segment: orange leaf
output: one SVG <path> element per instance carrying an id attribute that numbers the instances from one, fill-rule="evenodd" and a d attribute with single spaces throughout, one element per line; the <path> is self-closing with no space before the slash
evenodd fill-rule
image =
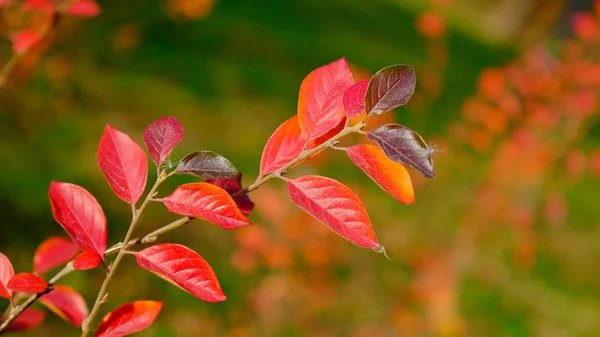
<path id="1" fill-rule="evenodd" d="M 135 333 L 143 330 L 152 324 L 162 308 L 162 303 L 154 301 L 135 301 L 121 306 L 109 313 L 103 318 L 95 335 L 97 337 L 119 337 Z"/>
<path id="2" fill-rule="evenodd" d="M 260 171 L 260 175 L 263 176 L 268 173 L 275 171 L 284 166 L 289 162 L 299 156 L 304 148 L 307 142 L 306 136 L 301 131 L 298 120 L 298 116 L 294 116 L 283 123 L 278 128 L 270 137 L 266 144 L 261 158 Z"/>
<path id="3" fill-rule="evenodd" d="M 48 287 L 47 283 L 39 277 L 33 274 L 26 272 L 21 273 L 17 274 L 8 282 L 7 287 L 13 291 L 27 293 L 31 293 L 35 294 L 44 292 Z"/>

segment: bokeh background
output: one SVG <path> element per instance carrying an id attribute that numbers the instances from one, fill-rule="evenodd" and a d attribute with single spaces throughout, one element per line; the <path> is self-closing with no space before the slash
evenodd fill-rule
<path id="1" fill-rule="evenodd" d="M 250 194 L 258 206 L 250 219 L 255 225 L 230 232 L 197 220 L 161 238 L 163 242 L 179 242 L 201 253 L 213 267 L 229 300 L 216 304 L 204 303 L 126 261 L 112 285 L 106 311 L 130 300 L 151 299 L 166 302 L 157 322 L 139 336 L 183 336 L 262 337 L 331 336 L 370 337 L 407 336 L 600 336 L 600 123 L 600 46 L 599 5 L 590 0 L 292 0 L 169 0 L 153 1 L 101 0 L 102 14 L 92 19 L 64 18 L 52 33 L 51 40 L 31 50 L 0 91 L 0 250 L 12 260 L 17 271 L 31 270 L 34 248 L 48 236 L 65 235 L 51 214 L 46 191 L 52 179 L 80 184 L 96 195 L 109 219 L 109 243 L 122 239 L 130 219 L 130 207 L 115 197 L 96 165 L 96 145 L 107 122 L 141 142 L 143 128 L 158 117 L 175 115 L 185 127 L 185 138 L 172 155 L 175 160 L 194 150 L 214 150 L 230 158 L 243 173 L 246 184 L 256 178 L 261 151 L 272 130 L 296 112 L 299 85 L 308 72 L 345 55 L 358 78 L 365 78 L 384 66 L 403 62 L 416 67 L 418 89 L 409 104 L 371 122 L 400 122 L 421 133 L 436 149 L 436 179 L 427 180 L 412 172 L 418 203 L 402 206 L 377 187 L 341 153 L 326 153 L 292 171 L 291 175 L 326 174 L 354 188 L 369 210 L 377 235 L 393 260 L 349 244 L 292 205 L 284 185 L 275 181 Z M 102 269 L 70 274 L 63 282 L 81 291 L 91 306 L 104 275 Z M 0 10 L 0 29 L 4 37 L 46 18 L 6 7 Z M 42 326 L 24 336 L 78 336 L 77 330 L 50 313 Z M 143 219 L 139 235 L 176 218 L 155 204 Z M 192 177 L 175 177 L 162 187 L 163 196 Z M 1 65 L 11 57 L 10 41 L 0 42 Z"/>

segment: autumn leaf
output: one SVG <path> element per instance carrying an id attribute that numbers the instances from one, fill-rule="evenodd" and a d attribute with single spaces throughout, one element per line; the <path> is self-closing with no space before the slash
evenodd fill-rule
<path id="1" fill-rule="evenodd" d="M 370 81 L 365 98 L 365 108 L 368 115 L 379 115 L 399 106 L 406 104 L 412 96 L 414 92 L 416 83 L 416 78 L 413 67 L 406 65 L 392 65 L 382 69 L 375 74 Z"/>
<path id="2" fill-rule="evenodd" d="M 166 243 L 152 246 L 141 251 L 133 253 L 139 266 L 154 273 L 198 298 L 208 302 L 220 302 L 226 299 L 213 270 L 210 266 L 199 254 L 184 246 L 176 244 Z"/>
<path id="3" fill-rule="evenodd" d="M 338 234 L 347 240 L 361 247 L 376 249 L 381 248 L 374 233 L 371 222 L 365 208 L 354 192 L 347 187 L 332 179 L 319 176 L 306 176 L 294 179 L 288 179 L 288 189 L 293 202 L 305 211 L 325 224 Z"/>
<path id="4" fill-rule="evenodd" d="M 103 318 L 95 335 L 97 337 L 121 337 L 141 331 L 151 325 L 158 315 L 162 307 L 162 303 L 154 301 L 135 301 L 120 306 L 116 309 L 109 313 Z"/>
<path id="5" fill-rule="evenodd" d="M 415 200 L 414 190 L 409 173 L 403 165 L 394 161 L 387 157 L 383 150 L 376 146 L 372 145 L 365 145 L 361 144 L 345 148 L 346 153 L 353 162 L 370 177 L 382 188 L 403 204 L 413 204 Z"/>
<path id="6" fill-rule="evenodd" d="M 99 255 L 91 252 L 83 252 L 76 257 L 73 263 L 73 267 L 77 270 L 88 270 L 97 267 L 102 261 Z"/>
<path id="7" fill-rule="evenodd" d="M 432 156 L 433 150 L 422 138 L 418 133 L 404 126 L 397 124 L 386 124 L 368 132 L 368 138 L 375 141 L 383 150 L 388 157 L 395 161 L 413 168 L 429 179 L 435 176 Z"/>
<path id="8" fill-rule="evenodd" d="M 243 189 L 241 182 L 242 178 L 242 174 L 238 173 L 235 178 L 227 178 L 207 179 L 206 182 L 212 184 L 221 188 L 231 195 L 235 194 Z M 232 197 L 234 201 L 244 216 L 248 216 L 254 208 L 255 204 L 251 200 L 247 194 L 243 194 L 236 197 Z"/>
<path id="9" fill-rule="evenodd" d="M 33 308 L 27 308 L 11 323 L 5 331 L 8 332 L 24 332 L 35 328 L 41 324 L 44 320 L 45 316 L 45 312 L 41 310 Z"/>
<path id="10" fill-rule="evenodd" d="M 49 270 L 57 266 L 65 264 L 75 257 L 79 249 L 77 245 L 67 238 L 59 237 L 50 237 L 41 243 L 36 250 L 34 257 L 34 272 L 40 274 L 44 273 Z"/>
<path id="11" fill-rule="evenodd" d="M 39 302 L 59 316 L 71 324 L 77 327 L 81 327 L 83 321 L 88 315 L 88 309 L 84 299 L 78 292 L 71 288 L 63 285 L 54 285 L 54 290 L 40 297 Z"/>
<path id="12" fill-rule="evenodd" d="M 107 124 L 98 147 L 98 164 L 116 195 L 121 199 L 131 204 L 135 204 L 143 194 L 146 183 L 148 170 L 148 163 L 144 152 L 141 147 L 128 136 L 120 131 Z"/>
<path id="13" fill-rule="evenodd" d="M 298 120 L 298 116 L 294 116 L 279 126 L 269 139 L 266 144 L 262 154 L 260 168 L 260 175 L 263 176 L 269 173 L 277 170 L 284 166 L 292 160 L 296 158 L 301 154 L 307 143 L 306 135 L 302 133 Z"/>
<path id="14" fill-rule="evenodd" d="M 200 151 L 189 154 L 183 158 L 177 167 L 175 172 L 179 174 L 188 174 L 204 178 L 231 178 L 236 176 L 239 172 L 232 163 L 228 159 L 221 155 L 212 151 Z"/>
<path id="15" fill-rule="evenodd" d="M 26 272 L 21 273 L 17 274 L 8 282 L 7 287 L 13 291 L 18 292 L 27 293 L 31 293 L 35 294 L 44 292 L 48 288 L 48 284 L 41 278 L 33 274 Z"/>
<path id="16" fill-rule="evenodd" d="M 16 54 L 21 54 L 25 53 L 31 49 L 35 46 L 41 41 L 42 37 L 38 31 L 33 29 L 27 29 L 29 30 L 24 30 L 17 32 L 13 34 L 11 40 L 12 40 L 13 52 Z"/>
<path id="17" fill-rule="evenodd" d="M 13 291 L 7 287 L 7 285 L 14 275 L 14 270 L 12 265 L 10 261 L 4 254 L 0 253 L 0 297 L 7 298 L 12 302 L 12 295 Z"/>
<path id="18" fill-rule="evenodd" d="M 168 158 L 175 147 L 182 139 L 184 134 L 183 128 L 177 119 L 171 116 L 160 118 L 153 122 L 145 129 L 143 137 L 151 158 L 158 167 Z"/>
<path id="19" fill-rule="evenodd" d="M 365 98 L 368 86 L 369 86 L 369 80 L 364 80 L 356 83 L 350 87 L 344 92 L 343 99 L 343 105 L 345 113 L 348 118 L 353 118 L 359 116 L 365 109 Z"/>
<path id="20" fill-rule="evenodd" d="M 89 0 L 74 0 L 69 6 L 64 13 L 68 15 L 81 17 L 86 18 L 90 18 L 96 16 L 100 14 L 101 10 L 100 6 L 95 1 Z"/>
<path id="21" fill-rule="evenodd" d="M 303 81 L 300 88 L 298 107 L 298 121 L 303 134 L 307 135 L 307 140 L 312 140 L 323 135 L 333 128 L 336 127 L 345 116 L 342 101 L 344 93 L 354 82 L 353 77 L 346 60 L 343 58 L 321 67 L 311 72 Z"/>
<path id="22" fill-rule="evenodd" d="M 72 184 L 52 181 L 49 190 L 49 196 L 53 214 L 55 219 L 65 230 L 73 242 L 75 242 L 80 249 L 87 252 L 91 252 L 103 257 L 106 249 L 106 242 L 107 238 L 106 227 L 106 219 L 101 207 L 93 196 L 86 190 L 79 186 Z"/>
<path id="23" fill-rule="evenodd" d="M 168 211 L 175 214 L 185 215 L 203 219 L 215 224 L 225 229 L 232 229 L 252 224 L 241 212 L 230 195 L 226 191 L 219 187 L 206 182 L 204 183 L 195 183 L 182 185 L 178 188 L 170 195 L 162 199 Z"/>

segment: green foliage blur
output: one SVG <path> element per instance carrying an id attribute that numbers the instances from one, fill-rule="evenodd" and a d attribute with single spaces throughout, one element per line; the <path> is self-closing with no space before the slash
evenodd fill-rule
<path id="1" fill-rule="evenodd" d="M 218 0 L 108 1 L 101 1 L 102 14 L 90 20 L 67 18 L 60 22 L 48 48 L 26 58 L 0 93 L 0 251 L 10 258 L 17 272 L 31 270 L 34 250 L 47 236 L 66 235 L 52 217 L 47 192 L 51 179 L 79 184 L 95 195 L 108 217 L 109 245 L 123 239 L 130 220 L 130 207 L 114 196 L 97 166 L 96 147 L 106 123 L 120 129 L 141 143 L 144 126 L 161 116 L 175 116 L 184 125 L 185 137 L 171 156 L 174 162 L 195 150 L 213 150 L 228 157 L 243 174 L 246 185 L 256 178 L 263 145 L 278 125 L 296 113 L 298 89 L 303 78 L 313 69 L 345 56 L 360 79 L 390 64 L 407 63 L 416 67 L 418 91 L 408 105 L 377 119 L 377 123 L 398 122 L 417 131 L 440 151 L 436 153 L 436 179 L 427 180 L 412 171 L 417 203 L 406 207 L 384 193 L 340 152 L 330 151 L 291 171 L 290 175 L 325 174 L 353 188 L 367 207 L 379 239 L 392 259 L 348 243 L 293 206 L 282 183 L 276 181 L 250 194 L 257 205 L 250 228 L 228 231 L 198 220 L 160 238 L 161 242 L 181 243 L 197 251 L 212 265 L 229 300 L 221 303 L 205 303 L 138 268 L 132 258 L 127 258 L 111 287 L 104 313 L 128 301 L 146 299 L 166 302 L 156 322 L 139 336 L 297 337 L 314 336 L 384 337 L 398 336 L 600 336 L 599 243 L 600 209 L 597 204 L 600 170 L 597 83 L 591 104 L 579 96 L 570 99 L 591 111 L 586 114 L 561 114 L 558 124 L 540 130 L 542 121 L 526 117 L 538 107 L 538 99 L 518 94 L 520 115 L 497 121 L 511 110 L 495 103 L 515 93 L 504 89 L 505 75 L 530 73 L 516 66 L 503 73 L 509 64 L 525 64 L 534 39 L 550 52 L 561 42 L 533 19 L 512 35 L 494 40 L 494 30 L 476 18 L 467 1 Z M 70 275 L 62 281 L 82 292 L 91 307 L 105 273 L 99 268 Z M 78 336 L 78 330 L 48 312 L 45 324 L 23 336 Z M 137 233 L 141 235 L 176 218 L 157 203 L 145 214 Z M 161 189 L 161 196 L 194 178 L 174 176 Z M 11 56 L 9 42 L 0 44 L 1 65 Z M 553 98 L 541 100 L 552 114 L 558 106 L 546 102 L 562 97 L 559 89 Z M 557 19 L 563 12 L 552 12 L 548 0 L 538 14 L 549 13 Z M 3 12 L 6 23 L 26 24 Z M 545 161 L 520 165 L 543 153 Z"/>

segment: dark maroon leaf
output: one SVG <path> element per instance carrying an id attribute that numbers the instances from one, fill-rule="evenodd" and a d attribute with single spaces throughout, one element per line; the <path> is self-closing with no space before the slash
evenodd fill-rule
<path id="1" fill-rule="evenodd" d="M 435 176 L 432 155 L 433 150 L 423 139 L 418 133 L 404 126 L 397 124 L 387 124 L 368 132 L 369 139 L 376 141 L 390 159 L 416 169 L 424 176 L 431 179 Z"/>
<path id="2" fill-rule="evenodd" d="M 243 189 L 241 182 L 242 174 L 238 173 L 235 178 L 225 178 L 207 179 L 206 182 L 217 186 L 223 189 L 231 195 L 238 192 Z M 247 216 L 251 213 L 254 208 L 255 204 L 251 200 L 247 194 L 245 194 L 232 198 L 238 207 L 245 216 Z"/>
<path id="3" fill-rule="evenodd" d="M 379 115 L 399 106 L 406 104 L 413 94 L 415 89 L 416 77 L 413 68 L 408 65 L 392 65 L 382 69 L 375 74 L 370 81 L 365 98 L 365 109 L 369 115 Z"/>
<path id="4" fill-rule="evenodd" d="M 217 153 L 210 151 L 198 151 L 190 154 L 183 158 L 176 169 L 176 173 L 181 174 L 189 174 L 204 178 L 212 179 L 219 178 L 234 178 L 239 172 L 228 159 Z"/>

